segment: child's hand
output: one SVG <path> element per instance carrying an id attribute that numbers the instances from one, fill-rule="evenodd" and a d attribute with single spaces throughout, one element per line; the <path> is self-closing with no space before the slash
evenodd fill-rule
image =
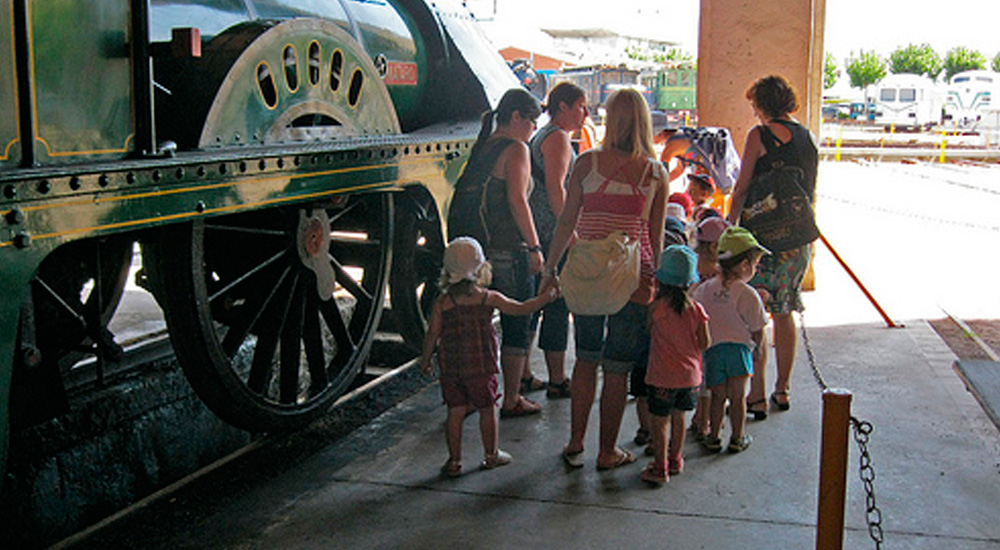
<path id="1" fill-rule="evenodd" d="M 429 377 L 433 375 L 434 369 L 434 360 L 430 357 L 422 358 L 421 365 L 421 370 L 424 375 Z"/>

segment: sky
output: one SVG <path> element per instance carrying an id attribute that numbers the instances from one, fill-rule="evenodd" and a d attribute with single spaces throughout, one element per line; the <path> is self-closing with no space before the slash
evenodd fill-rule
<path id="1" fill-rule="evenodd" d="M 918 0 L 826 0 L 826 48 L 840 64 L 850 55 L 862 50 L 875 52 L 886 57 L 897 47 L 928 42 L 942 58 L 951 47 L 962 46 L 978 50 L 990 61 L 1000 50 L 1000 3 L 996 0 L 949 0 L 945 2 L 922 2 Z M 695 56 L 697 45 L 699 0 L 468 0 L 468 4 L 478 16 L 492 17 L 494 21 L 483 24 L 498 47 L 516 44 L 529 46 L 540 40 L 538 28 L 572 28 L 609 27 L 617 32 L 650 36 L 680 43 L 683 49 Z"/>

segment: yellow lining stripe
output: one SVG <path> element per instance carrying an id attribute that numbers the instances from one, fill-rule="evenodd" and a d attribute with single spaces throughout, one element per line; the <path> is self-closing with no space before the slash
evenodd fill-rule
<path id="1" fill-rule="evenodd" d="M 153 223 L 160 221 L 174 220 L 208 215 L 239 210 L 253 207 L 321 197 L 350 192 L 374 189 L 391 185 L 391 183 L 382 182 L 377 183 L 326 191 L 322 191 L 300 195 L 280 197 L 273 199 L 203 210 L 203 212 L 188 212 L 138 220 L 89 227 L 37 235 L 32 237 L 32 240 L 41 240 L 105 229 L 113 229 Z M 0 242 L 0 249 L 14 245 L 12 241 Z M 404 186 L 411 183 L 417 183 L 418 179 L 410 181 L 401 181 L 396 183 Z"/>

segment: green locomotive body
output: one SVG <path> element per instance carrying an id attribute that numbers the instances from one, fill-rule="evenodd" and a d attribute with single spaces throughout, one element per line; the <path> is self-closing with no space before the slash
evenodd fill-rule
<path id="1" fill-rule="evenodd" d="M 0 299 L 0 472 L 10 428 L 50 418 L 66 408 L 61 376 L 83 351 L 113 362 L 122 352 L 106 325 L 120 298 L 136 241 L 142 248 L 143 280 L 162 307 L 178 359 L 198 395 L 224 420 L 247 430 L 262 431 L 298 426 L 325 412 L 362 368 L 385 305 L 389 304 L 400 332 L 412 343 L 420 339 L 444 243 L 441 222 L 451 191 L 479 129 L 479 115 L 518 82 L 458 2 L 411 0 L 8 0 L 0 9 L 0 124 L 0 278 L 7 292 Z"/>

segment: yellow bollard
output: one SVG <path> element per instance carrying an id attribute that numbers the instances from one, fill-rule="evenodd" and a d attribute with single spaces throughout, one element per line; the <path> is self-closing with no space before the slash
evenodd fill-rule
<path id="1" fill-rule="evenodd" d="M 817 529 L 816 550 L 842 550 L 843 544 L 847 475 L 848 443 L 852 394 L 846 389 L 827 389 L 823 395 L 823 409 Z"/>
<path id="2" fill-rule="evenodd" d="M 939 163 L 945 163 L 946 159 L 945 151 L 946 147 L 947 138 L 946 140 L 947 132 L 942 130 L 942 137 L 940 147 L 940 152 Z"/>
<path id="3" fill-rule="evenodd" d="M 842 140 L 843 126 L 838 126 L 838 134 L 837 138 L 835 142 L 835 161 L 841 161 L 841 152 Z"/>

